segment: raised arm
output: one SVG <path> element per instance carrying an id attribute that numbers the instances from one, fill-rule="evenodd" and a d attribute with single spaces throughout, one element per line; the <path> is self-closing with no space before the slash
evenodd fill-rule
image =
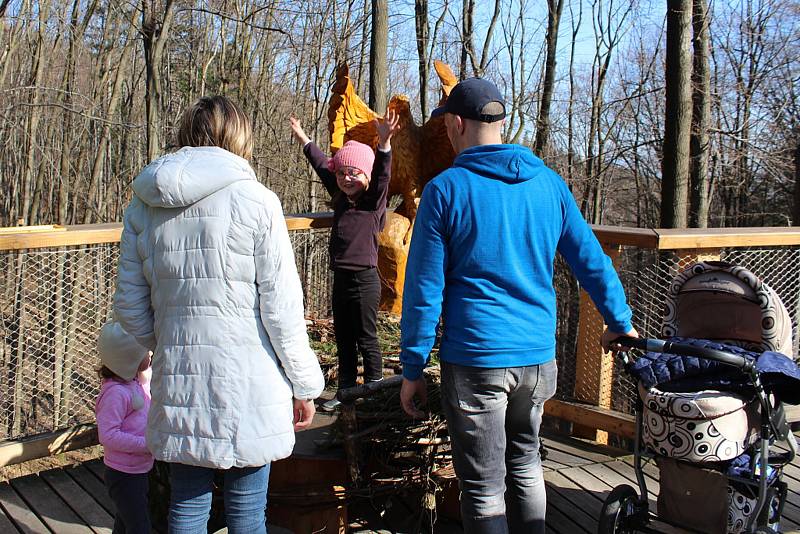
<path id="1" fill-rule="evenodd" d="M 328 156 L 322 152 L 316 144 L 312 142 L 303 129 L 298 119 L 290 115 L 289 120 L 291 129 L 294 138 L 302 148 L 304 154 L 311 165 L 315 172 L 320 178 L 329 194 L 332 196 L 338 191 L 335 174 L 329 170 L 327 165 L 329 160 Z"/>

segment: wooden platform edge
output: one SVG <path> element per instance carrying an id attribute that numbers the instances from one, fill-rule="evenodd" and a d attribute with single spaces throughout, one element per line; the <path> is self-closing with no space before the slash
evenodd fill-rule
<path id="1" fill-rule="evenodd" d="M 544 414 L 550 416 L 607 432 L 628 438 L 635 438 L 635 420 L 633 416 L 625 413 L 590 405 L 554 399 L 545 402 Z"/>
<path id="2" fill-rule="evenodd" d="M 13 465 L 66 452 L 93 446 L 98 444 L 97 428 L 95 424 L 82 424 L 60 431 L 43 434 L 19 440 L 11 440 L 0 442 L 0 467 Z"/>

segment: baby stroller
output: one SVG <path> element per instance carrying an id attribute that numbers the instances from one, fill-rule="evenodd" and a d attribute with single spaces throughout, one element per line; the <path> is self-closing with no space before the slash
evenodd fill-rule
<path id="1" fill-rule="evenodd" d="M 775 292 L 748 270 L 721 262 L 700 262 L 689 267 L 673 280 L 667 298 L 662 333 L 664 340 L 620 338 L 618 344 L 647 352 L 634 360 L 629 352 L 618 353 L 626 371 L 638 380 L 634 466 L 639 490 L 629 485 L 616 486 L 604 501 L 598 533 L 660 532 L 651 525 L 652 519 L 694 532 L 730 534 L 777 533 L 788 487 L 782 479 L 783 467 L 794 459 L 798 447 L 784 414 L 783 403 L 800 404 L 800 369 L 787 354 L 792 354 L 790 316 Z M 650 512 L 644 467 L 650 461 L 659 466 L 658 514 Z"/>

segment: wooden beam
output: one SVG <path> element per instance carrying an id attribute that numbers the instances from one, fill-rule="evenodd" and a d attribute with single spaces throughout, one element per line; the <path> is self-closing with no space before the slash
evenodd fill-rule
<path id="1" fill-rule="evenodd" d="M 319 213 L 312 213 L 292 215 L 285 216 L 287 226 L 290 231 L 323 228 L 330 228 L 333 223 L 333 213 L 329 212 L 321 212 Z"/>
<path id="2" fill-rule="evenodd" d="M 44 225 L 22 226 L 0 228 L 0 235 L 4 235 L 24 233 L 46 232 L 59 231 L 66 231 L 66 227 L 61 225 L 54 225 Z"/>
<path id="3" fill-rule="evenodd" d="M 697 229 L 658 229 L 654 230 L 658 235 L 658 242 L 657 249 L 662 250 L 687 249 L 710 249 L 732 247 L 781 246 L 792 245 L 800 245 L 800 227 L 770 227 L 756 228 L 719 228 Z"/>
<path id="4" fill-rule="evenodd" d="M 98 443 L 96 424 L 83 424 L 65 430 L 43 434 L 20 440 L 12 440 L 0 442 L 0 467 L 17 464 L 34 459 L 42 458 L 99 444 Z"/>
<path id="5" fill-rule="evenodd" d="M 594 428 L 631 439 L 635 438 L 635 418 L 631 415 L 616 411 L 580 403 L 551 399 L 545 403 L 544 414 L 585 426 Z"/>
<path id="6" fill-rule="evenodd" d="M 655 230 L 647 228 L 641 228 L 619 227 L 603 225 L 590 225 L 597 239 L 605 246 L 614 245 L 633 246 L 641 248 L 654 249 L 658 247 L 658 235 Z"/>
<path id="7" fill-rule="evenodd" d="M 75 225 L 63 227 L 49 231 L 36 231 L 24 233 L 14 233 L 0 234 L 0 250 L 14 250 L 69 246 L 119 242 L 122 230 L 122 223 L 106 223 L 108 224 Z"/>

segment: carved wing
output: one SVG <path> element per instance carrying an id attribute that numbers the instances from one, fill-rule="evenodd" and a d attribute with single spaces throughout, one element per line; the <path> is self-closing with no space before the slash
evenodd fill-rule
<path id="1" fill-rule="evenodd" d="M 331 151 L 335 153 L 347 140 L 356 140 L 374 148 L 377 144 L 377 134 L 373 120 L 379 116 L 363 102 L 357 94 L 350 78 L 347 64 L 342 63 L 337 69 L 336 80 L 332 90 L 328 111 L 329 130 L 331 138 Z"/>

